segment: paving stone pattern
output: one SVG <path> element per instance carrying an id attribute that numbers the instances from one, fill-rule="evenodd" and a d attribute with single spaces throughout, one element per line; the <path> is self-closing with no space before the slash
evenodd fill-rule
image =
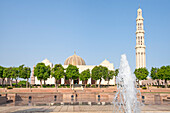
<path id="1" fill-rule="evenodd" d="M 38 113 L 43 112 L 52 113 L 56 112 L 57 113 L 73 113 L 71 112 L 78 113 L 113 113 L 113 106 L 111 105 L 104 105 L 106 106 L 96 105 L 92 106 L 86 105 L 63 105 L 61 106 L 0 106 L 0 113 Z M 141 106 L 142 113 L 170 113 L 170 105 L 146 105 L 142 107 Z"/>

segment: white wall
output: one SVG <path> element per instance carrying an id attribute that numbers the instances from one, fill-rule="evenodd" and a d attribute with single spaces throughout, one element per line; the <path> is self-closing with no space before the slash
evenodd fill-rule
<path id="1" fill-rule="evenodd" d="M 96 66 L 94 65 L 77 65 L 77 68 L 79 68 L 79 73 L 80 73 L 85 70 L 88 69 L 90 69 L 90 71 Z M 107 67 L 109 70 L 114 70 L 114 67 L 112 63 L 105 62 L 103 61 L 100 65 Z M 47 79 L 46 84 L 55 84 L 55 78 L 53 77 L 51 77 Z M 115 85 L 115 77 L 111 80 L 110 80 L 109 84 L 111 85 Z M 103 79 L 102 78 L 101 84 L 103 85 L 107 85 L 108 81 L 106 81 Z M 35 78 L 35 84 L 40 84 L 40 82 L 37 78 L 36 76 Z M 64 84 L 64 78 L 61 79 L 61 84 Z M 91 78 L 90 78 L 87 83 L 87 84 L 91 84 Z M 67 68 L 69 66 L 67 65 L 63 65 L 64 68 Z M 79 81 L 79 84 L 82 84 L 82 81 Z M 53 65 L 51 64 L 47 64 L 51 66 Z M 99 81 L 99 79 L 97 82 L 98 85 Z M 42 83 L 44 83 L 43 81 Z M 73 84 L 73 81 L 72 82 Z"/>

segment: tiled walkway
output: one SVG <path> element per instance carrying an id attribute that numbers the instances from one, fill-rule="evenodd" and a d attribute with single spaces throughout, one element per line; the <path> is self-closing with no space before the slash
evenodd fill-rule
<path id="1" fill-rule="evenodd" d="M 38 112 L 36 113 L 45 112 L 53 112 L 62 113 L 67 112 L 72 113 L 70 112 L 75 112 L 80 113 L 78 112 L 87 113 L 113 113 L 113 106 L 111 105 L 107 105 L 103 106 L 95 105 L 91 106 L 87 105 L 76 105 L 72 106 L 66 105 L 64 106 L 0 106 L 0 113 L 12 113 L 10 112 L 15 113 L 34 113 Z M 165 112 L 166 113 L 170 113 L 170 104 L 169 106 L 167 105 L 146 105 L 142 107 L 141 106 L 142 113 L 161 113 Z"/>

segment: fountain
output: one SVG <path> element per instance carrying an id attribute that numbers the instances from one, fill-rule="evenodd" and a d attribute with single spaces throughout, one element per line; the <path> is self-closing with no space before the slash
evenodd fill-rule
<path id="1" fill-rule="evenodd" d="M 126 55 L 124 54 L 122 55 L 121 56 L 120 66 L 119 69 L 119 73 L 116 79 L 117 88 L 117 92 L 116 94 L 113 102 L 114 106 L 114 112 L 134 113 L 140 113 L 140 103 L 137 98 L 137 94 L 140 94 L 140 92 L 136 87 L 136 78 L 134 74 L 132 74 L 130 67 L 126 58 Z"/>

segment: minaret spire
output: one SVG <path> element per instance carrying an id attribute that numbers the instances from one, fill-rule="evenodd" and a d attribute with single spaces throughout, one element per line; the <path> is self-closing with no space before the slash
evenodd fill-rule
<path id="1" fill-rule="evenodd" d="M 145 49 L 146 47 L 144 41 L 144 33 L 145 35 L 144 27 L 143 23 L 144 19 L 142 16 L 142 10 L 139 5 L 139 9 L 137 11 L 136 26 L 136 48 L 135 46 L 136 52 L 136 68 L 142 68 L 146 67 L 146 62 Z"/>

